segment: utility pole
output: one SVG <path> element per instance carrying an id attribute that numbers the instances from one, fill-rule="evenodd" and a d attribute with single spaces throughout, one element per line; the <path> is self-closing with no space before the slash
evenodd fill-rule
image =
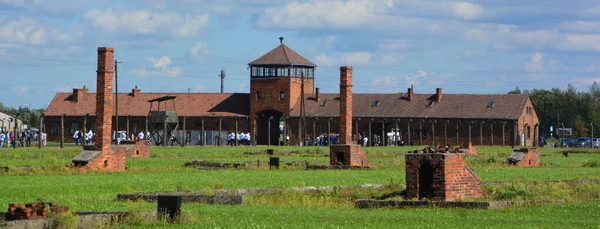
<path id="1" fill-rule="evenodd" d="M 220 77 L 221 81 L 221 92 L 220 92 L 221 94 L 224 93 L 224 79 L 226 76 L 226 72 L 223 70 L 221 70 L 219 75 L 218 76 Z"/>
<path id="2" fill-rule="evenodd" d="M 115 73 L 115 132 L 116 130 L 115 135 L 116 143 L 119 144 L 119 137 L 120 137 L 118 132 L 119 128 L 118 115 L 119 115 L 118 110 L 118 63 L 122 63 L 120 62 L 119 62 L 115 59 L 114 63 Z"/>
<path id="3" fill-rule="evenodd" d="M 302 71 L 301 74 L 301 111 L 302 133 L 302 142 L 305 142 L 306 140 L 306 130 L 305 111 L 305 97 L 304 84 L 305 86 L 304 79 L 304 71 Z"/>

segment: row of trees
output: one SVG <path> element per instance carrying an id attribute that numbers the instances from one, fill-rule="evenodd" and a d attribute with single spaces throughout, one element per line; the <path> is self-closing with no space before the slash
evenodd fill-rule
<path id="1" fill-rule="evenodd" d="M 19 112 L 19 108 L 9 107 L 5 106 L 1 101 L 0 103 L 0 111 L 15 116 L 19 114 L 19 119 L 23 120 L 23 122 L 31 127 L 38 127 L 39 129 L 39 121 L 41 114 L 45 111 L 42 109 L 30 109 L 29 107 L 21 108 L 20 113 L 20 115 Z"/>
<path id="2" fill-rule="evenodd" d="M 595 82 L 590 86 L 588 91 L 577 91 L 570 83 L 565 90 L 554 88 L 550 90 L 539 89 L 527 90 L 521 91 L 518 87 L 514 90 L 509 92 L 509 94 L 524 94 L 530 96 L 540 121 L 540 133 L 544 136 L 550 136 L 550 126 L 554 126 L 554 135 L 556 135 L 556 129 L 561 122 L 567 128 L 573 128 L 573 137 L 587 136 L 591 136 L 591 128 L 594 127 L 594 137 L 600 136 L 600 86 Z"/>

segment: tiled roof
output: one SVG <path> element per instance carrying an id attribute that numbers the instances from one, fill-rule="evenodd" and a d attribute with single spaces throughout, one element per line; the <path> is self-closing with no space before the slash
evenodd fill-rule
<path id="1" fill-rule="evenodd" d="M 407 101 L 407 94 L 353 94 L 353 117 L 394 117 L 417 118 L 447 118 L 470 119 L 503 119 L 514 120 L 518 118 L 523 110 L 526 103 L 529 98 L 527 95 L 509 94 L 444 94 L 441 98 L 440 102 L 436 102 L 429 106 L 436 94 L 413 94 L 412 101 Z M 306 96 L 305 104 L 306 117 L 339 117 L 339 94 L 327 94 L 321 93 L 319 96 L 319 101 L 315 100 L 314 94 Z M 300 100 L 295 105 L 291 113 L 292 118 L 300 115 Z M 488 108 L 491 101 L 495 102 L 494 107 Z M 378 105 L 374 106 L 374 101 L 379 101 Z"/>
<path id="2" fill-rule="evenodd" d="M 134 97 L 127 93 L 119 93 L 119 115 L 146 116 L 150 109 L 150 105 L 149 100 L 165 96 L 177 96 L 174 100 L 175 104 L 175 108 L 179 116 L 247 116 L 250 110 L 249 103 L 249 94 L 237 93 L 226 93 L 222 94 L 216 93 L 139 93 Z M 72 93 L 57 93 L 47 109 L 46 116 L 59 116 L 62 114 L 66 114 L 70 116 L 82 116 L 86 114 L 95 115 L 95 111 L 96 93 L 84 93 L 77 103 L 72 100 Z M 173 101 L 161 102 L 161 110 L 165 109 L 165 104 L 168 111 L 173 111 Z M 156 109 L 157 104 L 155 101 L 153 109 Z"/>
<path id="3" fill-rule="evenodd" d="M 249 63 L 249 65 L 277 65 L 292 66 L 290 65 L 299 66 L 303 66 L 316 67 L 316 65 L 305 58 L 284 44 L 282 43 L 267 53 L 255 60 Z"/>

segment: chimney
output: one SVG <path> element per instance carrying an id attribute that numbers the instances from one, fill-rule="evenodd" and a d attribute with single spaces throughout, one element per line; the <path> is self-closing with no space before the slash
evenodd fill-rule
<path id="1" fill-rule="evenodd" d="M 413 93 L 413 88 L 408 88 L 407 96 L 407 100 L 410 101 L 412 101 Z"/>
<path id="2" fill-rule="evenodd" d="M 102 150 L 102 152 L 110 152 L 111 148 L 111 139 L 113 107 L 112 108 L 113 96 L 114 68 L 114 48 L 100 47 L 98 48 L 97 78 L 96 103 L 96 135 L 98 138 L 96 141 L 96 150 Z"/>
<path id="3" fill-rule="evenodd" d="M 133 90 L 132 88 L 132 93 L 130 94 L 134 97 L 140 93 L 141 91 L 142 90 L 138 89 L 137 84 Z"/>
<path id="4" fill-rule="evenodd" d="M 320 89 L 319 87 L 316 87 L 315 97 L 316 101 L 319 101 Z"/>
<path id="5" fill-rule="evenodd" d="M 340 69 L 340 117 L 340 140 L 339 144 L 346 145 L 351 144 L 352 130 L 352 107 L 353 103 L 352 96 L 352 67 L 348 66 L 341 66 Z"/>
<path id="6" fill-rule="evenodd" d="M 442 94 L 442 88 L 436 88 L 436 94 L 435 101 L 438 102 L 441 100 Z"/>
<path id="7" fill-rule="evenodd" d="M 82 89 L 80 89 L 74 88 L 73 91 L 73 95 L 72 95 L 74 103 L 75 102 L 77 102 L 83 98 L 83 94 L 88 93 L 88 89 L 84 85 Z"/>

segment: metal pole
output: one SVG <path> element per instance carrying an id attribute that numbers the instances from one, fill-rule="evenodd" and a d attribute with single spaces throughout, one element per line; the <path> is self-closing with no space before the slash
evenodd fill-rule
<path id="1" fill-rule="evenodd" d="M 267 133 L 268 141 L 267 145 L 270 146 L 271 144 L 271 121 L 273 117 L 274 116 L 270 116 L 268 119 L 268 131 Z"/>

